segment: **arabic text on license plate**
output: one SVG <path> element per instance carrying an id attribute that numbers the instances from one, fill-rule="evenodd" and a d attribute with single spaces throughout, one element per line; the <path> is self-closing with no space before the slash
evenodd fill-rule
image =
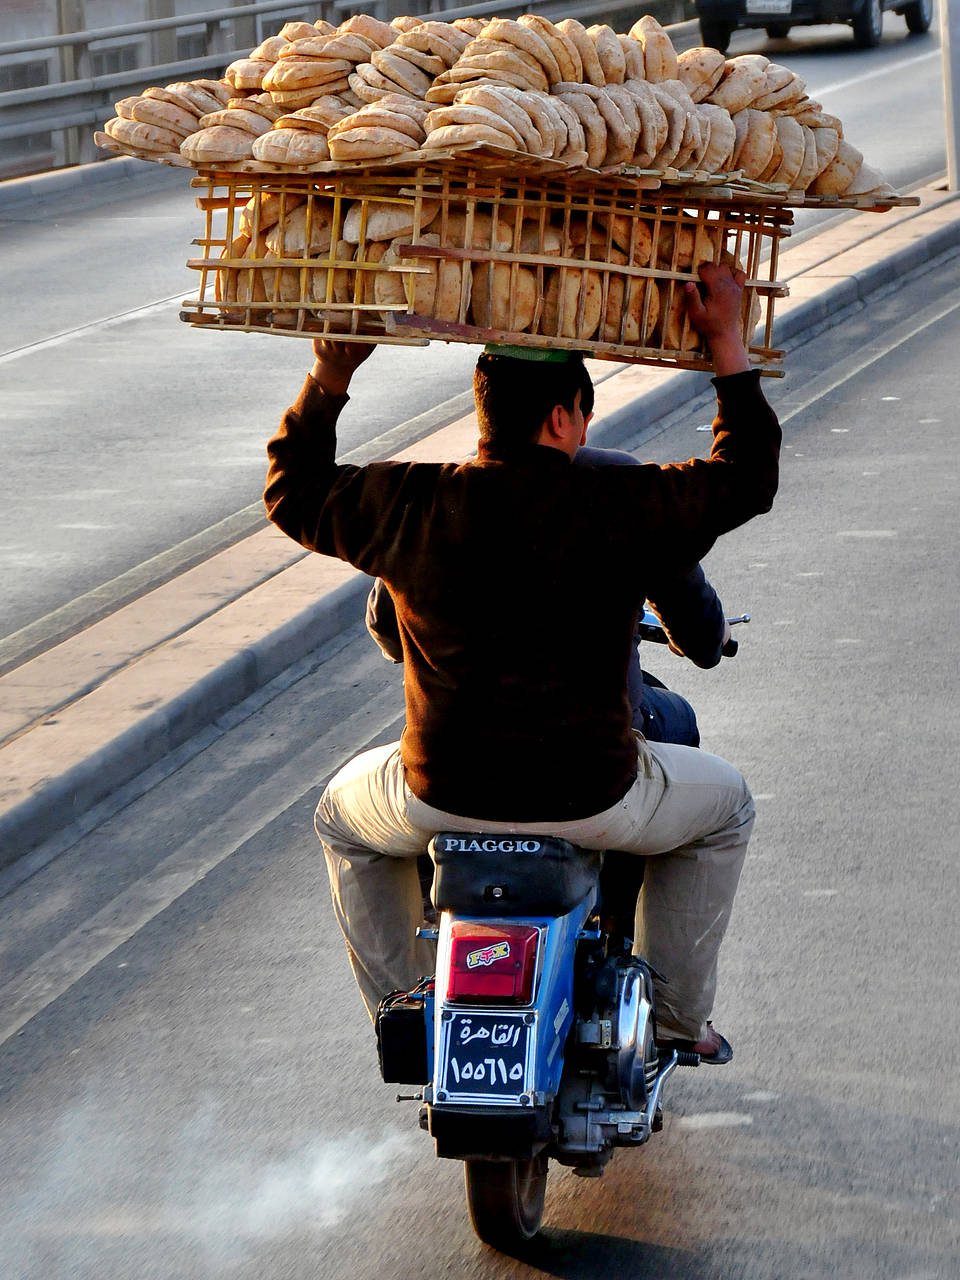
<path id="1" fill-rule="evenodd" d="M 761 16 L 767 15 L 776 16 L 790 15 L 792 8 L 792 0 L 746 0 L 746 14 Z"/>
<path id="2" fill-rule="evenodd" d="M 443 1087 L 450 1093 L 492 1095 L 520 1095 L 524 1090 L 524 1078 L 530 1027 L 520 1014 L 456 1013 L 451 1022 L 447 1047 Z"/>

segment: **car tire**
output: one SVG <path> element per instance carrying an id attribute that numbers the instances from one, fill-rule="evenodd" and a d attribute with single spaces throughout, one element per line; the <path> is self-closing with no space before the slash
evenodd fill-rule
<path id="1" fill-rule="evenodd" d="M 700 17 L 700 24 L 701 35 L 703 46 L 712 47 L 722 53 L 726 53 L 734 27 L 728 22 L 707 19 Z"/>
<path id="2" fill-rule="evenodd" d="M 879 45 L 882 36 L 883 16 L 882 0 L 864 0 L 863 6 L 852 22 L 854 41 L 858 48 L 873 48 Z"/>
<path id="3" fill-rule="evenodd" d="M 932 21 L 933 11 L 933 5 L 932 0 L 915 0 L 903 9 L 903 14 L 908 30 L 912 34 L 922 34 L 928 31 Z"/>
<path id="4" fill-rule="evenodd" d="M 768 24 L 765 28 L 766 35 L 771 39 L 783 39 L 787 37 L 791 28 L 789 23 L 784 22 Z"/>

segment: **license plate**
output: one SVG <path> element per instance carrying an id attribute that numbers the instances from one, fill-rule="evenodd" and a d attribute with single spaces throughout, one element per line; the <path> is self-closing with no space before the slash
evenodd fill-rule
<path id="1" fill-rule="evenodd" d="M 447 1097 L 438 1101 L 467 1098 L 516 1102 L 527 1091 L 527 1077 L 533 1049 L 532 1014 L 454 1011 L 445 1010 L 442 1022 L 441 1073 L 439 1088 Z"/>
<path id="2" fill-rule="evenodd" d="M 746 13 L 749 15 L 766 16 L 764 15 L 777 16 L 790 15 L 792 11 L 792 0 L 746 0 Z"/>

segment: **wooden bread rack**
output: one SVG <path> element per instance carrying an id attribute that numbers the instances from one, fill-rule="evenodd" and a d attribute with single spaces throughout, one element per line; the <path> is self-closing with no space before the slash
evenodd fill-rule
<path id="1" fill-rule="evenodd" d="M 751 360 L 764 373 L 778 375 L 782 353 L 773 347 L 774 303 L 788 291 L 776 278 L 780 240 L 790 232 L 793 212 L 768 194 L 722 186 L 661 187 L 640 175 L 567 172 L 463 155 L 433 158 L 430 163 L 295 174 L 205 170 L 193 179 L 205 223 L 196 242 L 203 254 L 187 262 L 200 275 L 197 295 L 182 302 L 181 319 L 197 327 L 421 346 L 433 340 L 574 348 L 594 358 L 710 371 L 711 366 L 681 302 L 684 283 L 698 280 L 697 267 L 703 260 L 738 264 L 746 273 L 742 329 Z M 401 230 L 384 244 L 383 213 Z"/>

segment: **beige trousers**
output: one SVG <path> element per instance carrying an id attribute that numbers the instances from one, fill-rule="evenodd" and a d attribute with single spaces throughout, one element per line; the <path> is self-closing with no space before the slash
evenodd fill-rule
<path id="1" fill-rule="evenodd" d="M 350 962 L 371 1019 L 381 998 L 395 988 L 408 989 L 434 967 L 433 946 L 414 937 L 423 912 L 415 861 L 433 834 L 441 830 L 482 831 L 498 834 L 552 834 L 592 850 L 614 849 L 649 856 L 638 906 L 636 950 L 668 980 L 656 983 L 659 1033 L 696 1041 L 703 1037 L 715 998 L 718 952 L 727 926 L 754 817 L 753 801 L 743 777 L 729 763 L 700 749 L 646 741 L 638 735 L 638 777 L 619 803 L 602 813 L 572 821 L 525 823 L 492 822 L 445 813 L 420 801 L 406 785 L 398 742 L 366 751 L 342 768 L 326 787 L 316 811 L 316 827 L 325 851 L 335 913 L 345 939 Z"/>

